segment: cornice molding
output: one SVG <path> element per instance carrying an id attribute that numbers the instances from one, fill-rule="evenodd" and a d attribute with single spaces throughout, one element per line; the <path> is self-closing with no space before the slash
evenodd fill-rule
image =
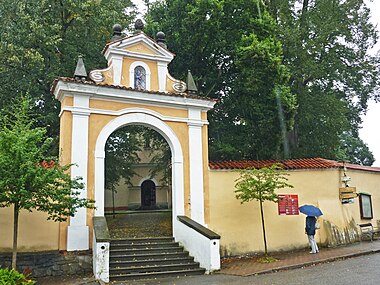
<path id="1" fill-rule="evenodd" d="M 202 111 L 207 111 L 213 108 L 216 102 L 214 101 L 187 97 L 183 96 L 167 95 L 160 93 L 153 93 L 133 91 L 117 88 L 110 88 L 106 86 L 99 85 L 81 84 L 82 83 L 58 81 L 54 91 L 55 98 L 62 102 L 62 101 L 66 96 L 85 95 L 90 97 L 90 99 L 111 100 L 118 102 L 124 102 L 149 105 L 154 106 L 159 106 L 173 108 L 181 108 L 183 109 L 196 108 Z"/>

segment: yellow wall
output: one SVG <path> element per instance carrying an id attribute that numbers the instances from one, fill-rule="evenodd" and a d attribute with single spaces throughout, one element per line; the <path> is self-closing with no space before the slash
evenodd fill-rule
<path id="1" fill-rule="evenodd" d="M 104 77 L 104 81 L 99 83 L 99 84 L 103 85 L 112 85 L 113 83 L 113 75 L 112 60 L 109 65 L 112 68 L 107 68 L 101 72 Z"/>
<path id="2" fill-rule="evenodd" d="M 59 223 L 50 221 L 47 221 L 47 214 L 40 212 L 30 212 L 22 210 L 19 216 L 19 226 L 18 247 L 18 251 L 22 252 L 23 251 L 30 252 L 35 251 L 58 250 L 59 238 Z M 11 251 L 13 243 L 13 207 L 8 208 L 0 208 L 0 227 L 1 231 L 0 246 L 0 251 Z"/>
<path id="3" fill-rule="evenodd" d="M 154 52 L 149 48 L 145 45 L 140 43 L 141 44 L 137 44 L 130 46 L 127 48 L 125 49 L 127 50 L 135 52 L 143 53 L 147 54 L 158 55 L 158 54 Z"/>
<path id="4" fill-rule="evenodd" d="M 66 165 L 71 163 L 71 155 L 72 147 L 71 149 L 72 137 L 72 116 L 71 112 L 66 111 L 62 113 L 60 120 L 60 132 L 59 153 L 59 157 L 61 165 Z M 59 223 L 59 250 L 65 250 L 67 242 L 66 240 L 67 234 L 67 228 L 69 219 L 65 222 Z M 65 100 L 64 102 L 71 106 L 73 102 L 73 97 L 68 97 L 69 100 Z M 64 107 L 63 103 L 60 107 Z"/>
<path id="5" fill-rule="evenodd" d="M 174 92 L 173 85 L 175 82 L 172 78 L 168 76 L 166 79 L 166 88 L 168 92 Z"/>
<path id="6" fill-rule="evenodd" d="M 67 96 L 64 98 L 63 99 L 61 103 L 61 109 L 66 106 L 73 106 L 73 97 L 69 96 Z"/>
<path id="7" fill-rule="evenodd" d="M 189 143 L 188 128 L 187 123 L 170 122 L 166 122 L 168 125 L 174 132 L 177 136 L 181 145 L 183 157 L 184 171 L 184 199 L 185 215 L 190 216 L 190 185 L 189 162 Z"/>
<path id="8" fill-rule="evenodd" d="M 289 183 L 295 188 L 278 190 L 277 194 L 297 194 L 299 199 L 299 205 L 312 204 L 321 208 L 324 215 L 318 219 L 323 228 L 316 233 L 316 241 L 324 245 L 333 245 L 352 242 L 358 239 L 356 223 L 369 222 L 360 220 L 359 203 L 357 197 L 352 204 L 341 204 L 339 197 L 340 177 L 342 173 L 336 170 L 308 170 L 290 171 Z M 239 174 L 233 171 L 224 171 L 210 170 L 210 228 L 221 235 L 221 247 L 222 255 L 237 255 L 250 252 L 260 252 L 264 250 L 259 203 L 254 201 L 242 205 L 235 197 L 234 186 Z M 301 214 L 292 216 L 278 215 L 278 208 L 276 203 L 266 201 L 264 205 L 264 215 L 266 227 L 268 251 L 279 251 L 307 247 L 308 243 L 304 231 L 305 215 Z M 380 173 L 376 174 L 363 172 L 349 173 L 352 178 L 352 186 L 356 186 L 363 191 L 372 193 L 372 201 L 374 214 L 373 225 L 380 217 L 380 201 L 380 194 L 377 186 L 380 182 Z"/>
<path id="9" fill-rule="evenodd" d="M 360 216 L 359 199 L 354 199 L 355 205 L 352 210 L 357 218 L 357 223 L 365 223 L 372 222 L 373 226 L 377 226 L 377 221 L 380 220 L 380 173 L 371 172 L 355 171 L 348 171 L 347 175 L 351 177 L 350 186 L 356 187 L 358 193 L 362 192 L 366 193 L 371 194 L 372 205 L 373 215 L 374 216 L 372 220 L 365 219 L 361 219 Z"/>
<path id="10" fill-rule="evenodd" d="M 112 102 L 104 100 L 90 100 L 90 108 L 106 110 L 119 111 L 128 108 L 139 108 L 148 109 L 156 112 L 165 116 L 171 117 L 186 118 L 188 114 L 187 111 L 188 110 L 180 109 L 167 108 L 154 106 L 149 106 L 138 104 L 134 104 L 117 102 Z"/>
<path id="11" fill-rule="evenodd" d="M 59 156 L 60 162 L 63 166 L 64 165 L 71 163 L 71 156 L 72 128 L 72 116 L 71 112 L 66 111 L 62 113 L 60 120 L 60 131 L 59 152 Z"/>
<path id="12" fill-rule="evenodd" d="M 204 192 L 204 214 L 205 224 L 209 224 L 210 220 L 210 212 L 209 184 L 209 180 L 208 159 L 208 130 L 207 125 L 206 125 L 202 127 L 202 146 L 203 154 L 202 152 L 203 158 L 203 172 L 204 178 L 203 176 Z"/>
<path id="13" fill-rule="evenodd" d="M 133 170 L 138 174 L 131 177 L 131 182 L 133 186 L 128 185 L 122 177 L 116 187 L 116 193 L 114 193 L 115 201 L 115 207 L 121 210 L 128 210 L 132 207 L 137 207 L 141 206 L 141 186 L 138 185 L 142 178 L 150 177 L 150 171 L 153 166 L 149 165 L 142 165 L 144 166 L 136 165 Z M 162 177 L 162 175 L 156 175 L 154 178 L 157 183 L 156 186 L 156 204 L 159 206 L 166 205 L 170 205 L 172 202 L 167 200 L 172 198 L 168 196 L 168 187 L 162 186 L 160 184 L 160 180 Z M 105 207 L 109 209 L 112 208 L 112 191 L 106 189 L 105 194 Z"/>

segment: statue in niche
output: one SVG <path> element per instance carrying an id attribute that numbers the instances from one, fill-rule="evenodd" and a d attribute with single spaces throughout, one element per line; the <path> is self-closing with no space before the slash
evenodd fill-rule
<path id="1" fill-rule="evenodd" d="M 145 69 L 141 66 L 137 66 L 134 71 L 134 88 L 137 89 L 145 90 L 146 88 L 146 73 Z"/>

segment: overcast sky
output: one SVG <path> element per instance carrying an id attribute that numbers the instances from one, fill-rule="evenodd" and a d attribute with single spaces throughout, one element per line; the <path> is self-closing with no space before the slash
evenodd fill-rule
<path id="1" fill-rule="evenodd" d="M 367 113 L 363 118 L 363 129 L 360 130 L 360 136 L 368 145 L 370 149 L 373 153 L 376 160 L 373 166 L 380 166 L 380 130 L 379 126 L 380 120 L 380 103 L 376 103 L 372 100 L 369 105 L 369 109 Z M 372 15 L 372 19 L 373 23 L 377 24 L 377 28 L 380 33 L 380 0 L 375 0 L 371 1 L 367 0 L 366 2 L 371 9 Z M 380 49 L 380 41 L 376 46 L 373 52 L 377 53 Z"/>

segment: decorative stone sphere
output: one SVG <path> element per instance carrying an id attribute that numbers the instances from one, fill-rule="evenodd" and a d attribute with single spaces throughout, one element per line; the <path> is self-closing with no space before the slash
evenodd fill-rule
<path id="1" fill-rule="evenodd" d="M 165 39 L 166 35 L 161 31 L 159 31 L 158 33 L 157 31 L 156 37 L 157 41 L 165 41 Z"/>
<path id="2" fill-rule="evenodd" d="M 121 33 L 122 31 L 122 26 L 119 24 L 115 24 L 115 26 L 114 24 L 112 28 L 113 30 L 113 31 L 117 33 Z"/>
<path id="3" fill-rule="evenodd" d="M 141 19 L 137 19 L 135 23 L 135 29 L 138 30 L 143 30 L 144 28 L 144 24 L 142 20 Z"/>

